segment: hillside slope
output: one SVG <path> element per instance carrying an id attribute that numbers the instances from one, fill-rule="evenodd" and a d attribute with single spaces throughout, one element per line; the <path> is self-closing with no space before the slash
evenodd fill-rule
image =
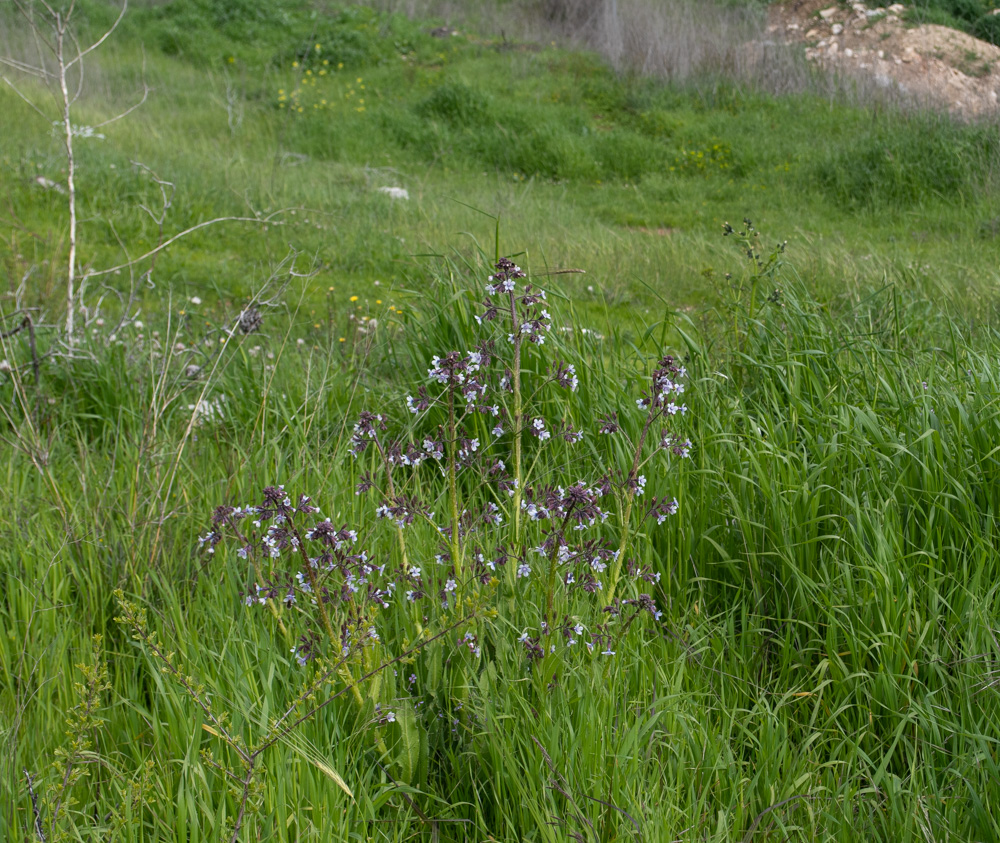
<path id="1" fill-rule="evenodd" d="M 894 89 L 908 100 L 944 109 L 965 118 L 997 113 L 1000 93 L 1000 47 L 953 28 L 927 23 L 914 26 L 906 21 L 904 5 L 898 4 L 882 7 L 855 2 L 849 6 L 833 4 L 828 0 L 797 0 L 773 5 L 770 11 L 769 33 L 805 44 L 807 58 L 826 69 L 845 74 L 877 88 Z"/>

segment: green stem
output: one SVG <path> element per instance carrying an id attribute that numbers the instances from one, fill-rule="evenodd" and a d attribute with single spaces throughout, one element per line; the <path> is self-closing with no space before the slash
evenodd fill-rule
<path id="1" fill-rule="evenodd" d="M 653 421 L 659 415 L 651 405 L 650 410 L 644 425 L 633 459 L 633 463 L 626 481 L 626 501 L 622 519 L 622 534 L 617 556 L 613 562 L 609 583 L 604 602 L 605 607 L 610 605 L 614 598 L 630 536 L 630 524 L 635 492 L 632 485 L 637 475 L 644 443 Z"/>
<path id="2" fill-rule="evenodd" d="M 456 582 L 461 582 L 462 568 L 461 549 L 459 539 L 459 515 L 457 481 L 457 450 L 458 446 L 455 417 L 454 396 L 454 385 L 449 385 L 448 399 L 449 425 L 448 431 L 449 435 L 448 470 L 451 516 L 451 553 Z"/>
<path id="3" fill-rule="evenodd" d="M 328 635 L 332 647 L 336 649 L 340 647 L 340 639 L 336 634 L 319 590 L 319 585 L 315 570 L 308 557 L 302 538 L 293 525 L 292 529 L 297 540 L 298 549 L 304 561 L 304 567 L 307 573 L 323 625 Z M 340 670 L 340 674 L 350 688 L 356 703 L 360 709 L 364 709 L 364 699 L 349 667 L 345 661 Z M 376 746 L 384 756 L 388 756 L 388 749 L 382 737 L 376 733 Z"/>
<path id="4" fill-rule="evenodd" d="M 626 502 L 623 515 L 622 535 L 617 555 L 613 562 L 609 584 L 605 599 L 605 606 L 610 605 L 613 600 L 630 535 L 630 524 L 631 514 L 634 498 L 634 493 L 630 488 L 626 494 Z"/>
<path id="5" fill-rule="evenodd" d="M 271 598 L 267 598 L 267 605 L 278 624 L 280 631 L 288 643 L 292 643 L 292 638 L 282 619 L 282 612 L 279 606 L 275 605 L 275 601 Z M 251 544 L 239 529 L 236 523 L 232 518 L 228 518 L 226 522 L 245 548 Z M 257 582 L 262 584 L 266 581 L 258 559 L 253 554 L 252 562 L 257 578 Z"/>
<path id="6" fill-rule="evenodd" d="M 389 496 L 396 503 L 397 497 L 392 477 L 391 466 L 389 463 L 382 444 L 376 435 L 374 438 L 374 442 L 382 460 L 386 477 Z M 401 556 L 401 562 L 404 573 L 409 571 L 409 566 L 405 539 L 402 527 L 397 522 L 395 525 Z"/>
<path id="7" fill-rule="evenodd" d="M 549 558 L 549 565 L 548 580 L 546 598 L 546 617 L 551 629 L 555 624 L 555 619 L 553 613 L 555 586 L 557 566 L 557 558 L 560 545 L 557 538 Z M 563 535 L 572 511 L 572 506 L 564 518 L 557 535 L 559 538 Z"/>
<path id="8" fill-rule="evenodd" d="M 514 403 L 513 422 L 514 444 L 514 468 L 515 486 L 513 500 L 513 513 L 515 546 L 521 546 L 521 505 L 523 494 L 522 440 L 523 412 L 521 381 L 521 335 L 514 294 L 510 292 L 509 297 L 512 333 L 514 338 L 514 354 L 512 375 L 513 379 L 513 395 Z M 512 590 L 516 581 L 516 572 L 511 565 L 508 574 L 508 582 Z"/>

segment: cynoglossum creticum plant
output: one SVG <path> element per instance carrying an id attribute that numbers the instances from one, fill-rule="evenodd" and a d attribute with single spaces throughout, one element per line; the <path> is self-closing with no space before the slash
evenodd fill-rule
<path id="1" fill-rule="evenodd" d="M 274 624 L 302 668 L 318 658 L 321 665 L 337 660 L 337 672 L 363 712 L 383 724 L 395 721 L 392 701 L 398 698 L 392 677 L 380 675 L 362 688 L 355 676 L 370 674 L 377 665 L 386 663 L 394 646 L 404 650 L 432 638 L 427 615 L 417 621 L 412 631 L 386 645 L 383 629 L 401 590 L 416 577 L 407 562 L 402 527 L 397 524 L 399 543 L 398 568 L 385 553 L 377 556 L 362 547 L 357 530 L 322 517 L 307 495 L 299 495 L 296 504 L 281 486 L 267 486 L 258 505 L 218 507 L 212 516 L 212 530 L 199 540 L 210 555 L 226 534 L 236 540 L 236 556 L 246 561 L 248 579 L 242 597 L 247 607 L 266 606 L 274 619 Z M 414 516 L 402 507 L 415 508 L 410 500 L 398 499 L 396 521 L 404 524 Z M 441 626 L 460 627 L 462 615 L 434 614 Z M 378 418 L 366 413 L 360 425 L 374 436 Z M 381 733 L 374 731 L 375 745 L 384 756 L 389 754 Z M 471 601 L 463 607 L 470 618 L 478 609 Z"/>
<path id="2" fill-rule="evenodd" d="M 388 414 L 363 412 L 355 425 L 349 452 L 364 464 L 356 493 L 374 495 L 376 519 L 391 521 L 405 582 L 396 592 L 412 604 L 435 600 L 442 608 L 457 608 L 465 597 L 480 601 L 505 594 L 522 606 L 533 605 L 534 622 L 519 635 L 529 661 L 584 642 L 588 651 L 614 655 L 614 637 L 626 631 L 640 611 L 658 615 L 653 597 L 633 590 L 618 595 L 623 570 L 633 583 L 657 581 L 651 565 L 630 557 L 635 529 L 648 519 L 659 524 L 677 511 L 677 499 L 654 499 L 639 508 L 651 462 L 659 452 L 687 458 L 692 444 L 674 429 L 687 410 L 680 400 L 687 371 L 670 356 L 661 359 L 644 394 L 635 403 L 644 416 L 629 439 L 615 412 L 591 423 L 597 436 L 597 475 L 588 481 L 561 476 L 565 465 L 581 462 L 568 453 L 552 454 L 554 448 L 572 449 L 585 437 L 571 401 L 550 396 L 552 388 L 572 397 L 580 384 L 575 365 L 559 359 L 546 361 L 543 350 L 553 323 L 544 291 L 525 283 L 525 273 L 509 259 L 501 258 L 489 278 L 482 310 L 475 318 L 479 334 L 474 351 L 443 351 L 431 358 L 426 384 L 406 398 L 407 409 L 416 417 L 409 429 L 388 435 Z M 416 556 L 405 535 L 417 521 L 429 523 L 440 546 L 433 558 Z M 611 437 L 626 438 L 619 448 L 600 446 Z M 477 638 L 468 647 L 480 658 L 483 643 Z M 438 470 L 429 474 L 419 467 L 431 462 Z M 615 451 L 628 455 L 622 464 Z"/>

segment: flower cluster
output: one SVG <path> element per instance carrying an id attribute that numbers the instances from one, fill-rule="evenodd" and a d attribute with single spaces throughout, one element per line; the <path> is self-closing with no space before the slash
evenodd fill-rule
<path id="1" fill-rule="evenodd" d="M 566 449 L 583 440 L 586 431 L 570 419 L 572 401 L 558 402 L 561 417 L 552 418 L 546 391 L 561 390 L 570 397 L 582 387 L 575 363 L 562 360 L 526 362 L 526 353 L 539 357 L 553 324 L 542 291 L 531 287 L 520 267 L 506 258 L 497 263 L 478 322 L 483 335 L 470 351 L 441 351 L 430 359 L 424 381 L 405 399 L 407 428 L 390 431 L 391 412 L 362 411 L 355 420 L 348 449 L 359 467 L 353 491 L 370 499 L 371 517 L 363 530 L 325 519 L 305 495 L 294 501 L 280 486 L 265 489 L 259 505 L 219 508 L 202 543 L 212 552 L 225 532 L 232 533 L 252 584 L 243 594 L 247 605 L 268 605 L 281 623 L 301 622 L 293 656 L 303 665 L 328 650 L 337 658 L 378 643 L 381 613 L 395 612 L 394 630 L 415 623 L 417 632 L 435 616 L 507 597 L 537 617 L 519 639 L 529 664 L 557 652 L 614 655 L 617 640 L 641 614 L 659 617 L 651 590 L 660 582 L 658 573 L 632 556 L 634 529 L 644 522 L 662 524 L 679 510 L 677 498 L 651 496 L 646 489 L 659 486 L 655 454 L 690 457 L 693 444 L 676 429 L 686 417 L 684 365 L 669 355 L 660 360 L 636 404 L 645 414 L 639 437 L 632 438 L 637 425 L 614 410 L 592 423 L 599 470 L 595 478 L 558 482 L 554 467 L 576 464 Z M 486 654 L 490 627 L 461 631 L 455 645 L 478 660 Z M 623 449 L 631 463 L 618 467 Z M 607 437 L 624 440 L 604 447 Z"/>
<path id="2" fill-rule="evenodd" d="M 408 440 L 387 441 L 381 414 L 362 413 L 355 426 L 350 452 L 359 457 L 372 443 L 381 457 L 371 465 L 384 479 L 375 481 L 371 472 L 362 473 L 357 492 L 379 491 L 374 519 L 394 522 L 404 558 L 409 554 L 402 532 L 419 514 L 436 532 L 440 541 L 432 564 L 441 574 L 432 590 L 421 575 L 429 563 L 413 559 L 406 568 L 405 598 L 414 602 L 433 592 L 442 608 L 454 607 L 466 589 L 500 584 L 501 573 L 509 591 L 543 594 L 543 631 L 554 621 L 556 608 L 568 603 L 573 592 L 598 596 L 601 606 L 614 605 L 614 594 L 629 543 L 633 501 L 644 497 L 649 469 L 641 471 L 652 457 L 644 453 L 654 424 L 661 420 L 658 450 L 680 457 L 689 457 L 693 444 L 665 426 L 667 418 L 675 423 L 688 413 L 682 401 L 687 371 L 673 356 L 661 358 L 636 406 L 647 413 L 640 438 L 627 444 L 634 457 L 630 470 L 610 468 L 594 482 L 531 482 L 526 455 L 528 441 L 545 450 L 557 439 L 571 445 L 582 441 L 585 432 L 564 418 L 549 422 L 539 404 L 527 404 L 524 395 L 538 396 L 547 384 L 574 393 L 581 387 L 575 364 L 560 360 L 531 368 L 544 374 L 525 385 L 523 355 L 529 346 L 542 346 L 553 324 L 542 292 L 525 283 L 526 273 L 512 261 L 503 257 L 488 280 L 483 310 L 475 320 L 487 335 L 472 351 L 446 351 L 431 357 L 426 383 L 406 397 L 406 409 L 414 418 Z M 403 484 L 417 483 L 425 495 L 436 483 L 398 474 L 398 466 L 416 467 L 429 460 L 449 480 L 435 509 L 444 513 L 444 523 L 436 523 L 431 503 L 398 492 Z M 635 518 L 662 524 L 679 510 L 677 499 L 652 497 Z M 551 629 L 536 639 L 526 633 L 522 640 L 530 660 L 554 644 Z M 613 629 L 606 623 L 591 636 L 586 649 L 608 654 Z M 606 436 L 624 435 L 617 411 L 597 420 L 596 431 Z M 655 584 L 659 578 L 630 560 L 624 572 L 635 583 Z M 483 440 L 477 418 L 488 416 L 491 439 Z M 477 476 L 472 487 L 458 482 L 462 471 Z M 582 640 L 579 634 L 563 636 L 567 647 Z M 645 593 L 636 598 L 653 607 L 652 597 Z M 513 352 L 497 351 L 509 344 Z"/>
<path id="3" fill-rule="evenodd" d="M 376 627 L 379 612 L 389 609 L 396 598 L 398 583 L 411 583 L 412 577 L 375 560 L 359 545 L 358 530 L 323 517 L 308 495 L 300 495 L 295 502 L 282 486 L 266 486 L 259 503 L 243 506 L 219 506 L 212 515 L 212 529 L 198 541 L 211 554 L 227 534 L 236 539 L 235 556 L 247 564 L 247 575 L 253 582 L 240 594 L 246 606 L 269 606 L 284 630 L 295 624 L 304 628 L 292 653 L 301 665 L 319 656 L 325 647 L 341 658 L 380 640 Z M 397 500 L 388 516 L 405 523 L 413 518 L 406 498 Z M 382 422 L 378 417 L 368 415 L 355 433 L 362 438 Z M 330 640 L 324 643 L 317 629 L 325 631 Z"/>

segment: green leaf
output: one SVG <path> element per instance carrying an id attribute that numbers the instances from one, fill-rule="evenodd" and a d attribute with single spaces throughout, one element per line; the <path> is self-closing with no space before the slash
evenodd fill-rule
<path id="1" fill-rule="evenodd" d="M 407 700 L 395 710 L 396 720 L 399 736 L 396 747 L 395 765 L 397 769 L 397 778 L 407 784 L 414 784 L 419 780 L 422 761 L 422 752 L 426 756 L 427 736 L 420 734 L 423 730 L 417 719 L 411 702 Z M 426 768 L 426 757 L 422 763 Z"/>

